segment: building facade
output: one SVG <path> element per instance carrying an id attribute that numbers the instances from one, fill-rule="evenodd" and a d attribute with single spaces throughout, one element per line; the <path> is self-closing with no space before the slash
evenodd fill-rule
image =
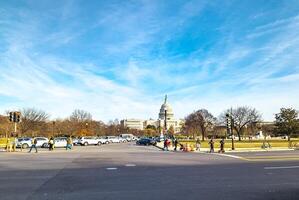
<path id="1" fill-rule="evenodd" d="M 164 132 L 172 127 L 174 131 L 174 133 L 176 133 L 180 132 L 182 127 L 184 123 L 184 120 L 176 119 L 175 119 L 173 110 L 171 106 L 167 101 L 167 96 L 166 94 L 164 101 L 165 102 L 161 105 L 157 120 L 151 119 L 147 120 L 135 119 L 125 119 L 121 121 L 122 126 L 126 128 L 141 130 L 144 130 L 148 125 L 155 126 L 159 131 L 160 129 L 160 133 Z M 165 126 L 166 124 L 166 128 L 165 130 Z"/>

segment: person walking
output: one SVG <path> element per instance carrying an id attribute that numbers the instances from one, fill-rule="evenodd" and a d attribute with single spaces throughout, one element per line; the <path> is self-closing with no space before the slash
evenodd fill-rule
<path id="1" fill-rule="evenodd" d="M 164 151 L 168 151 L 168 139 L 165 139 L 164 142 Z"/>
<path id="2" fill-rule="evenodd" d="M 67 139 L 67 143 L 66 150 L 70 149 L 71 151 L 72 147 L 72 140 L 70 135 Z"/>
<path id="3" fill-rule="evenodd" d="M 32 140 L 32 144 L 30 149 L 29 152 L 30 154 L 33 148 L 34 148 L 36 152 L 34 153 L 38 153 L 37 146 L 36 148 L 37 140 L 38 139 L 34 138 Z"/>
<path id="4" fill-rule="evenodd" d="M 49 151 L 53 151 L 54 149 L 54 140 L 52 136 L 49 141 Z"/>
<path id="5" fill-rule="evenodd" d="M 214 153 L 214 141 L 212 137 L 210 141 L 209 140 L 210 148 L 210 153 Z"/>
<path id="6" fill-rule="evenodd" d="M 176 138 L 174 141 L 174 148 L 175 146 L 174 151 L 177 151 L 178 141 Z"/>
<path id="7" fill-rule="evenodd" d="M 224 153 L 225 152 L 224 148 L 224 144 L 225 144 L 224 138 L 222 138 L 220 142 L 220 148 L 219 153 Z"/>
<path id="8" fill-rule="evenodd" d="M 201 143 L 199 138 L 197 138 L 196 143 L 196 151 L 200 151 L 200 149 Z"/>

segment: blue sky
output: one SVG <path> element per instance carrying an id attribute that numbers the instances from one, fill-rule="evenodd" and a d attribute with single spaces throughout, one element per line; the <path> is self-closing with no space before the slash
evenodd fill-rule
<path id="1" fill-rule="evenodd" d="M 198 0 L 190 1 L 160 0 L 112 1 L 60 1 L 0 0 L 0 112 L 27 107 L 34 107 L 49 112 L 53 118 L 69 116 L 75 108 L 90 111 L 94 119 L 106 121 L 116 118 L 157 118 L 160 106 L 166 93 L 177 118 L 182 118 L 194 110 L 205 108 L 217 116 L 227 108 L 245 105 L 253 107 L 262 112 L 264 120 L 272 120 L 281 107 L 293 107 L 299 110 L 299 0 L 238 1 L 228 0 L 210 1 Z"/>

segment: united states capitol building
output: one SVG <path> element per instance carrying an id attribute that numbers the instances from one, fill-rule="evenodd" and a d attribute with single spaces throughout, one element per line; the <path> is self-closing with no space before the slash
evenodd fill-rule
<path id="1" fill-rule="evenodd" d="M 150 119 L 146 120 L 138 119 L 127 119 L 121 120 L 121 125 L 126 128 L 141 130 L 147 129 L 145 128 L 149 125 L 155 126 L 161 133 L 165 128 L 165 119 L 166 121 L 167 130 L 169 130 L 171 126 L 172 127 L 173 127 L 175 133 L 181 132 L 181 128 L 184 123 L 184 120 L 179 119 L 175 119 L 173 110 L 171 106 L 167 101 L 167 96 L 166 94 L 164 102 L 161 106 L 158 116 L 158 120 Z M 166 118 L 165 116 L 166 113 Z"/>

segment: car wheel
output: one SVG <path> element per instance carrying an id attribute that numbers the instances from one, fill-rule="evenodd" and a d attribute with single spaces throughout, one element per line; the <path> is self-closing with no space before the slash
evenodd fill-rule
<path id="1" fill-rule="evenodd" d="M 109 144 L 108 140 L 107 142 L 106 140 L 105 144 Z"/>
<path id="2" fill-rule="evenodd" d="M 27 144 L 22 144 L 22 148 L 25 149 L 26 149 L 30 146 Z"/>
<path id="3" fill-rule="evenodd" d="M 40 147 L 44 148 L 48 148 L 48 145 L 49 144 L 45 143 Z"/>
<path id="4" fill-rule="evenodd" d="M 84 146 L 87 146 L 89 144 L 86 142 L 85 141 Z"/>
<path id="5" fill-rule="evenodd" d="M 101 144 L 101 142 L 97 142 L 99 143 L 96 145 L 100 146 Z"/>

